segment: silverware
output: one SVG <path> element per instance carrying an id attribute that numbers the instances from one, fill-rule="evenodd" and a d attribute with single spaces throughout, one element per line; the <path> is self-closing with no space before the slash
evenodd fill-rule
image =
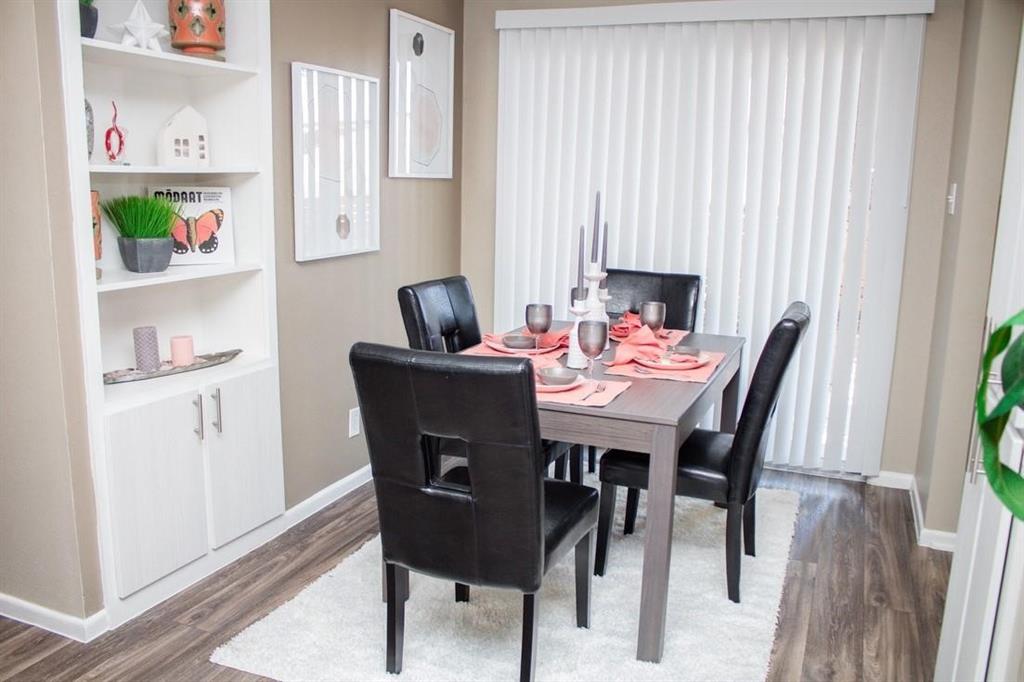
<path id="1" fill-rule="evenodd" d="M 635 366 L 633 369 L 636 373 L 641 374 L 654 374 L 655 372 L 651 370 L 644 368 L 640 366 Z"/>
<path id="2" fill-rule="evenodd" d="M 606 386 L 604 382 L 598 382 L 598 384 L 589 392 L 586 395 L 579 399 L 579 402 L 584 402 L 590 398 L 594 394 L 603 392 L 606 390 Z"/>

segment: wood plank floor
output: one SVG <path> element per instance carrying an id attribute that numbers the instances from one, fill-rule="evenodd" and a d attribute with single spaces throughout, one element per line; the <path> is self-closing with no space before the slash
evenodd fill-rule
<path id="1" fill-rule="evenodd" d="M 802 496 L 769 675 L 769 680 L 931 680 L 951 555 L 916 546 L 908 493 L 848 482 L 772 471 L 766 472 L 761 486 L 797 490 Z M 116 679 L 121 680 L 254 680 L 260 678 L 210 663 L 207 658 L 216 647 L 293 596 L 376 533 L 376 514 L 371 487 L 367 485 L 227 568 L 155 608 L 130 623 L 85 645 L 11 620 L 0 618 L 0 680 Z"/>

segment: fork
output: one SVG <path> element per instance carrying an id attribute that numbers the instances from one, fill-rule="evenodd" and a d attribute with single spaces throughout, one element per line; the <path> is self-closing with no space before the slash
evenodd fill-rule
<path id="1" fill-rule="evenodd" d="M 603 392 L 606 390 L 606 386 L 604 382 L 599 382 L 591 391 L 581 398 L 580 397 L 579 402 L 584 402 L 590 398 L 594 394 Z"/>

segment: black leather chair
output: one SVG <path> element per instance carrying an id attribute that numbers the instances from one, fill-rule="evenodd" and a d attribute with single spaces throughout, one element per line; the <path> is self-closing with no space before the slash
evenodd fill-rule
<path id="1" fill-rule="evenodd" d="M 545 464 L 540 436 L 532 366 L 527 359 L 446 355 L 357 342 L 350 352 L 350 362 L 364 425 L 376 495 L 387 590 L 387 672 L 401 672 L 406 587 L 410 570 L 463 584 L 513 589 L 524 592 L 524 611 L 521 680 L 533 679 L 537 629 L 537 594 L 546 571 L 575 547 L 577 627 L 590 627 L 590 587 L 595 530 L 598 514 L 598 491 L 585 486 L 544 478 Z M 425 441 L 440 437 L 464 442 L 468 465 L 443 473 L 434 469 Z"/>
<path id="2" fill-rule="evenodd" d="M 768 434 L 784 376 L 810 320 L 810 311 L 806 303 L 796 302 L 789 306 L 770 334 L 758 360 L 737 426 L 735 434 L 696 429 L 679 450 L 676 494 L 713 501 L 727 508 L 726 548 L 728 596 L 733 602 L 739 602 L 741 519 L 746 555 L 755 556 L 755 497 L 763 466 Z M 636 489 L 647 488 L 649 455 L 613 450 L 601 458 L 601 505 L 595 573 L 602 576 L 606 568 L 611 528 L 618 485 Z M 637 500 L 627 499 L 626 533 L 632 533 L 637 509 Z"/>
<path id="3" fill-rule="evenodd" d="M 454 276 L 401 287 L 398 291 L 398 298 L 410 349 L 455 353 L 480 343 L 482 338 L 469 281 L 463 276 Z M 576 483 L 582 482 L 582 448 L 564 443 L 544 441 L 547 463 L 555 462 L 555 477 L 564 480 L 567 454 L 571 460 L 570 477 Z M 443 439 L 435 444 L 439 456 L 464 457 L 460 444 Z"/>
<path id="4" fill-rule="evenodd" d="M 646 301 L 661 301 L 666 303 L 666 328 L 692 331 L 695 326 L 701 282 L 700 275 L 649 272 L 613 269 L 609 268 L 607 280 L 610 299 L 606 305 L 609 314 L 618 315 L 628 311 L 639 312 L 639 305 Z"/>
<path id="5" fill-rule="evenodd" d="M 666 303 L 666 328 L 693 331 L 695 327 L 701 283 L 700 275 L 637 271 L 609 268 L 607 280 L 610 299 L 605 306 L 610 315 L 620 315 L 626 312 L 639 312 L 640 304 L 647 301 L 661 301 Z M 590 447 L 588 451 L 589 472 L 596 471 L 596 448 Z M 631 491 L 629 500 L 638 499 L 638 491 Z"/>

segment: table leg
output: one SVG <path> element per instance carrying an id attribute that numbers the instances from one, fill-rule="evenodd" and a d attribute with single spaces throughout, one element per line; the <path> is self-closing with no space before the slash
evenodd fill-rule
<path id="1" fill-rule="evenodd" d="M 641 661 L 660 662 L 663 653 L 667 610 L 668 587 L 674 510 L 676 473 L 678 455 L 676 427 L 658 426 L 654 433 L 649 471 L 644 555 L 637 657 Z"/>
<path id="2" fill-rule="evenodd" d="M 723 391 L 721 403 L 721 414 L 719 430 L 726 433 L 735 433 L 739 415 L 739 395 L 740 373 L 738 370 L 733 376 L 726 386 Z"/>

